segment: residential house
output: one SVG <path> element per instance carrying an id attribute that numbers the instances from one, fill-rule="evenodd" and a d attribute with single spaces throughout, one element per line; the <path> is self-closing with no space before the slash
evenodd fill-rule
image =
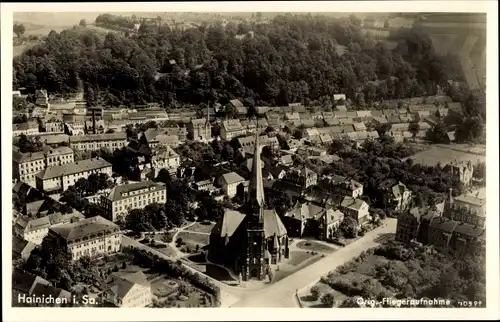
<path id="1" fill-rule="evenodd" d="M 222 122 L 222 125 L 220 129 L 220 135 L 222 139 L 229 141 L 233 139 L 235 137 L 241 136 L 247 134 L 247 129 L 243 127 L 240 121 L 241 120 L 234 119 L 230 119 L 232 120 L 226 120 Z"/>
<path id="2" fill-rule="evenodd" d="M 236 196 L 237 190 L 238 185 L 245 182 L 245 179 L 235 172 L 228 172 L 230 173 L 223 174 L 219 179 L 219 183 L 222 187 L 222 191 L 230 198 L 232 198 Z"/>
<path id="3" fill-rule="evenodd" d="M 324 177 L 319 181 L 318 185 L 320 188 L 337 194 L 349 196 L 353 198 L 357 198 L 363 195 L 363 184 L 360 183 L 352 179 L 349 179 L 343 176 L 334 175 Z"/>
<path id="4" fill-rule="evenodd" d="M 347 216 L 349 216 L 356 220 L 359 226 L 370 220 L 371 218 L 369 214 L 369 205 L 364 201 L 358 198 L 354 198 L 349 196 L 345 196 L 340 205 L 341 211 Z"/>
<path id="5" fill-rule="evenodd" d="M 413 240 L 417 240 L 418 238 L 422 217 L 425 213 L 425 209 L 422 209 L 418 207 L 414 207 L 408 211 L 403 212 L 399 215 L 397 219 L 396 240 L 407 243 Z"/>
<path id="6" fill-rule="evenodd" d="M 193 183 L 193 188 L 198 191 L 206 191 L 210 193 L 210 194 L 215 193 L 218 189 L 215 187 L 212 179 L 208 179 L 210 180 L 204 180 Z"/>
<path id="7" fill-rule="evenodd" d="M 141 270 L 136 272 L 121 274 L 114 273 L 111 278 L 111 282 L 107 286 L 104 291 L 99 294 L 99 301 L 107 303 L 117 307 L 138 308 L 147 307 L 151 305 L 153 296 L 151 288 L 151 284 L 148 280 L 146 275 Z"/>
<path id="8" fill-rule="evenodd" d="M 100 216 L 95 216 L 70 223 L 59 225 L 49 228 L 48 236 L 51 238 L 58 238 L 62 243 L 67 251 L 71 252 L 72 260 L 75 261 L 84 256 L 98 256 L 107 255 L 119 252 L 121 249 L 122 233 L 117 225 L 106 219 Z"/>
<path id="9" fill-rule="evenodd" d="M 412 191 L 407 188 L 403 183 L 399 182 L 399 183 L 391 188 L 391 194 L 389 197 L 388 204 L 392 206 L 394 210 L 399 211 L 407 210 L 411 203 L 412 195 Z"/>
<path id="10" fill-rule="evenodd" d="M 462 185 L 466 186 L 471 183 L 473 177 L 473 173 L 474 169 L 471 161 L 463 162 L 465 161 L 453 161 L 443 167 L 443 172 L 447 172 L 459 180 Z"/>
<path id="11" fill-rule="evenodd" d="M 93 173 L 99 174 L 100 173 L 104 173 L 111 177 L 112 173 L 112 164 L 101 158 L 93 158 L 49 167 L 36 174 L 36 187 L 40 190 L 47 192 L 65 191 L 72 185 L 81 178 L 88 178 L 89 175 Z"/>
<path id="12" fill-rule="evenodd" d="M 439 249 L 444 250 L 448 249 L 454 229 L 461 223 L 444 217 L 438 217 L 431 220 L 428 229 L 428 243 L 434 246 Z"/>
<path id="13" fill-rule="evenodd" d="M 102 148 L 106 148 L 112 152 L 121 149 L 127 145 L 127 137 L 126 133 L 122 132 L 116 133 L 96 134 L 78 135 L 69 137 L 69 143 L 71 148 L 84 151 L 97 151 Z"/>
<path id="14" fill-rule="evenodd" d="M 74 162 L 74 154 L 73 150 L 67 147 L 60 147 L 56 148 L 44 147 L 42 151 L 30 153 L 22 153 L 15 149 L 12 151 L 13 177 L 27 183 L 32 186 L 36 186 L 36 175 L 48 167 L 67 164 Z"/>
<path id="15" fill-rule="evenodd" d="M 158 203 L 165 203 L 167 199 L 166 188 L 165 184 L 159 182 L 146 181 L 134 183 L 126 184 L 114 187 L 107 196 L 101 196 L 101 205 L 106 212 L 106 218 L 114 222 L 124 220 L 131 210 L 136 209 L 142 209 L 151 204 Z"/>
<path id="16" fill-rule="evenodd" d="M 286 154 L 281 156 L 280 155 L 278 163 L 280 164 L 288 167 L 293 165 L 293 160 L 292 155 L 288 154 Z"/>
<path id="17" fill-rule="evenodd" d="M 48 94 L 46 90 L 42 89 L 35 91 L 35 105 L 47 108 L 47 110 L 50 106 L 48 99 Z"/>
<path id="18" fill-rule="evenodd" d="M 304 189 L 317 184 L 317 174 L 305 166 L 295 168 L 291 168 L 284 176 L 283 181 L 300 187 Z"/>
<path id="19" fill-rule="evenodd" d="M 154 177 L 157 177 L 161 169 L 167 169 L 167 170 L 171 176 L 175 175 L 180 165 L 180 157 L 172 148 L 168 147 L 158 150 L 157 149 L 151 159 L 151 164 L 154 171 Z"/>
<path id="20" fill-rule="evenodd" d="M 187 129 L 189 134 L 193 140 L 197 141 L 206 142 L 210 141 L 212 136 L 211 133 L 211 125 L 208 119 L 209 118 L 205 119 L 194 119 L 189 122 Z"/>

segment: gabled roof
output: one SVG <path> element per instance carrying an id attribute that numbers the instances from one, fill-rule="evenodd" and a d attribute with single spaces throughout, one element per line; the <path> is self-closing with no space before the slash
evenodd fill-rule
<path id="1" fill-rule="evenodd" d="M 357 198 L 353 198 L 349 196 L 345 196 L 343 200 L 342 201 L 341 206 L 345 208 L 351 209 L 357 211 L 361 210 L 360 209 L 366 202 L 362 200 Z"/>
<path id="2" fill-rule="evenodd" d="M 111 291 L 117 298 L 121 299 L 125 298 L 131 289 L 137 284 L 148 287 L 150 287 L 150 284 L 145 274 L 141 271 L 136 271 L 138 272 L 123 274 L 113 274 L 113 280 L 110 284 L 108 291 Z"/>
<path id="3" fill-rule="evenodd" d="M 238 183 L 245 181 L 245 179 L 235 172 L 230 172 L 222 175 L 222 179 L 227 185 L 231 184 Z"/>
<path id="4" fill-rule="evenodd" d="M 399 182 L 398 184 L 392 187 L 392 192 L 395 198 L 401 198 L 403 195 L 405 191 L 410 191 L 403 183 Z"/>
<path id="5" fill-rule="evenodd" d="M 49 284 L 49 282 L 44 279 L 40 277 L 24 271 L 16 268 L 13 272 L 12 277 L 12 289 L 19 291 L 23 293 L 29 293 L 32 289 L 35 283 L 40 283 Z"/>

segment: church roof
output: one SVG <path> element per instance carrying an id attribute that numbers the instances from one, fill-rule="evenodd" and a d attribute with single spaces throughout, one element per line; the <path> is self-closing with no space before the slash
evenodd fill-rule
<path id="1" fill-rule="evenodd" d="M 282 236 L 287 234 L 286 228 L 285 227 L 275 210 L 263 210 L 264 227 L 265 237 L 268 238 L 274 236 L 272 235 Z"/>
<path id="2" fill-rule="evenodd" d="M 221 219 L 217 223 L 212 230 L 211 234 L 218 235 L 221 237 L 231 237 L 243 221 L 245 215 L 239 212 L 234 210 L 226 209 Z"/>

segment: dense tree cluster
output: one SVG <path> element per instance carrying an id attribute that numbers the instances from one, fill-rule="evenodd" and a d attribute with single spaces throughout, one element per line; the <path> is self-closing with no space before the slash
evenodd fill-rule
<path id="1" fill-rule="evenodd" d="M 412 154 L 412 150 L 399 143 L 390 143 L 382 144 L 378 142 L 366 141 L 362 150 L 348 149 L 336 149 L 336 153 L 343 159 L 335 161 L 328 167 L 324 169 L 324 174 L 333 173 L 345 176 L 364 183 L 364 194 L 370 197 L 371 206 L 378 208 L 385 208 L 382 203 L 383 184 L 392 179 L 396 182 L 400 181 L 413 191 L 415 198 L 416 205 L 420 206 L 434 204 L 442 200 L 449 187 L 453 187 L 456 193 L 460 193 L 462 188 L 458 180 L 444 173 L 439 166 L 427 166 L 413 163 L 411 159 L 404 161 L 400 160 Z"/>
<path id="2" fill-rule="evenodd" d="M 21 134 L 14 144 L 19 148 L 19 152 L 24 153 L 30 153 L 43 151 L 43 143 L 40 138 L 39 136 L 29 137 L 23 134 Z"/>
<path id="3" fill-rule="evenodd" d="M 87 257 L 83 257 L 77 261 L 73 262 L 70 253 L 65 251 L 66 247 L 60 239 L 53 237 L 50 235 L 43 239 L 42 246 L 33 250 L 30 257 L 22 267 L 27 271 L 33 273 L 47 280 L 56 286 L 70 291 L 76 284 L 81 283 L 88 285 L 92 285 L 99 287 L 103 284 L 106 277 L 105 272 L 98 269 L 96 262 Z"/>
<path id="4" fill-rule="evenodd" d="M 60 33 L 51 32 L 44 43 L 33 47 L 14 59 L 14 85 L 34 89 L 42 86 L 52 93 L 74 92 L 81 78 L 88 93 L 98 94 L 108 103 L 113 105 L 162 101 L 167 106 L 174 106 L 178 103 L 225 102 L 235 97 L 244 99 L 248 105 L 284 105 L 291 102 L 315 102 L 324 105 L 331 105 L 331 94 L 341 92 L 354 99 L 361 105 L 384 99 L 408 97 L 435 93 L 437 84 L 442 84 L 447 80 L 445 61 L 434 53 L 429 36 L 417 29 L 403 30 L 393 35 L 393 40 L 401 45 L 391 50 L 383 43 L 377 43 L 372 35 L 362 31 L 358 20 L 352 17 L 337 19 L 321 16 L 285 14 L 277 16 L 267 24 L 256 24 L 249 22 L 210 25 L 206 24 L 182 31 L 164 25 L 142 22 L 138 33 L 127 36 L 112 31 L 103 38 L 93 31 L 86 29 L 65 30 Z M 135 26 L 133 19 L 106 14 L 95 19 L 97 24 L 131 29 Z M 239 39 L 234 36 L 253 31 L 255 36 Z M 348 49 L 339 56 L 339 48 Z"/>
<path id="5" fill-rule="evenodd" d="M 366 251 L 354 260 L 343 265 L 327 276 L 322 278 L 322 282 L 352 298 L 358 296 L 376 299 L 389 296 L 400 298 L 423 298 L 450 299 L 453 305 L 458 305 L 457 300 L 480 301 L 485 307 L 485 270 L 484 266 L 485 256 L 484 251 L 473 252 L 458 256 L 451 253 L 443 253 L 434 251 L 427 247 L 404 246 L 396 242 L 391 242 L 377 248 Z M 355 307 L 352 302 L 348 302 L 342 307 Z M 384 258 L 376 260 L 376 256 Z"/>

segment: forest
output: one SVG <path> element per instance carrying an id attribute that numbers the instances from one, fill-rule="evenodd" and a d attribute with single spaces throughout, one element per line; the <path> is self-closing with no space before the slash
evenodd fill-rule
<path id="1" fill-rule="evenodd" d="M 73 93 L 82 81 L 88 104 L 119 105 L 143 104 L 147 102 L 162 102 L 171 109 L 188 104 L 225 103 L 234 98 L 240 98 L 247 106 L 286 105 L 293 102 L 330 106 L 333 93 L 345 93 L 359 107 L 369 106 L 376 101 L 436 94 L 437 84 L 446 87 L 447 81 L 455 73 L 449 65 L 450 58 L 438 56 L 434 50 L 429 36 L 417 27 L 392 31 L 390 40 L 398 44 L 393 50 L 384 42 L 377 42 L 373 35 L 361 29 L 361 20 L 353 16 L 339 19 L 323 16 L 283 14 L 277 16 L 268 23 L 260 24 L 247 22 L 222 24 L 202 24 L 186 30 L 173 29 L 157 21 L 143 22 L 137 32 L 111 32 L 103 37 L 93 30 L 81 26 L 59 32 L 51 31 L 45 42 L 28 49 L 13 61 L 13 87 L 32 90 L 43 87 L 50 93 Z M 120 29 L 133 27 L 132 20 L 107 14 L 97 17 L 96 24 Z M 250 33 L 254 36 L 235 37 Z"/>

